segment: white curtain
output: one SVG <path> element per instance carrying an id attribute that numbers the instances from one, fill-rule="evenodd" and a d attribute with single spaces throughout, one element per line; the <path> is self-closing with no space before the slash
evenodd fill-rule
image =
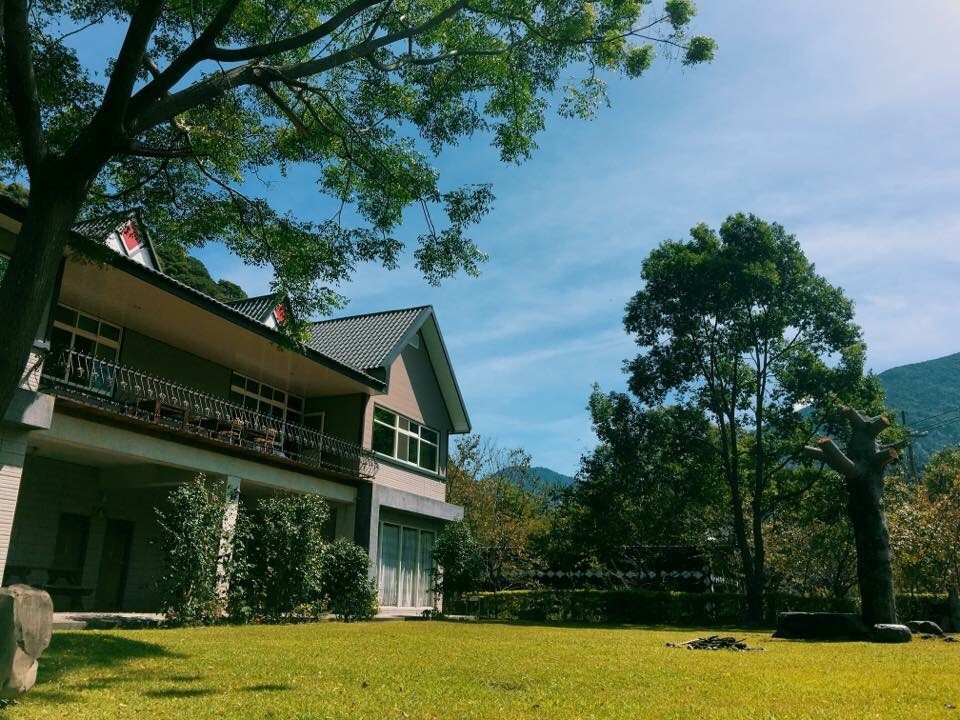
<path id="1" fill-rule="evenodd" d="M 433 578 L 432 574 L 433 562 L 433 556 L 434 534 L 429 531 L 421 531 L 420 536 L 419 579 L 420 595 L 418 606 L 432 607 L 433 603 L 433 594 L 431 589 Z"/>
<path id="2" fill-rule="evenodd" d="M 380 604 L 386 606 L 398 606 L 398 590 L 400 555 L 400 527 L 395 525 L 383 524 L 381 530 L 379 568 L 379 584 Z"/>
<path id="3" fill-rule="evenodd" d="M 402 543 L 400 569 L 400 599 L 399 606 L 404 607 L 415 607 L 415 601 L 418 597 L 416 585 L 417 575 L 416 570 L 418 555 L 418 533 L 416 529 L 404 527 L 402 531 Z"/>

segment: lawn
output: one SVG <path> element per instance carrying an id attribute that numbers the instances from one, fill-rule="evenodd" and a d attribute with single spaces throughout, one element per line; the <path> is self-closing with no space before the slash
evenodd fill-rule
<path id="1" fill-rule="evenodd" d="M 0 715 L 13 720 L 64 718 L 271 718 L 295 720 L 386 718 L 551 718 L 570 720 L 577 718 L 958 718 L 960 702 L 960 643 L 916 640 L 908 645 L 876 645 L 864 643 L 810 643 L 775 640 L 764 634 L 734 632 L 764 652 L 695 651 L 665 647 L 665 642 L 691 639 L 709 631 L 684 629 L 598 628 L 433 622 L 378 622 L 101 632 L 58 632 L 43 658 L 37 687 Z"/>

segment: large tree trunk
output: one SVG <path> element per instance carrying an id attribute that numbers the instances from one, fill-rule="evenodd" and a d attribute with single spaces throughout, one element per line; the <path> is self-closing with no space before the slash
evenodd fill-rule
<path id="1" fill-rule="evenodd" d="M 880 623 L 897 623 L 897 618 L 889 537 L 883 509 L 882 497 L 884 470 L 887 464 L 898 457 L 897 451 L 904 443 L 879 447 L 875 438 L 890 424 L 886 417 L 868 418 L 850 408 L 844 408 L 852 429 L 846 453 L 842 452 L 829 438 L 822 438 L 816 447 L 805 448 L 806 454 L 821 460 L 845 477 L 847 492 L 847 507 L 856 540 L 858 583 L 861 599 L 861 612 L 864 622 L 869 626 Z"/>
<path id="2" fill-rule="evenodd" d="M 33 345 L 38 336 L 39 326 L 55 289 L 56 278 L 70 229 L 83 202 L 89 183 L 55 162 L 31 179 L 29 204 L 16 245 L 0 287 L 0 304 L 4 317 L 0 329 L 0 416 L 6 411 L 23 375 Z"/>
<path id="3" fill-rule="evenodd" d="M 855 537 L 857 553 L 857 570 L 863 620 L 868 626 L 879 623 L 897 623 L 897 618 L 889 536 L 883 510 L 882 497 L 883 471 L 881 467 L 870 477 L 865 477 L 855 480 L 847 479 L 848 502 L 847 506 Z"/>

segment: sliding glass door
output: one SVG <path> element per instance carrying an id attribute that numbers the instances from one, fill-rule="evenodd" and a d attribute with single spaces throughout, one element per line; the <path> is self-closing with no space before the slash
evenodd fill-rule
<path id="1" fill-rule="evenodd" d="M 379 582 L 380 605 L 395 607 L 431 607 L 433 603 L 432 581 L 434 532 L 383 522 L 380 529 Z"/>

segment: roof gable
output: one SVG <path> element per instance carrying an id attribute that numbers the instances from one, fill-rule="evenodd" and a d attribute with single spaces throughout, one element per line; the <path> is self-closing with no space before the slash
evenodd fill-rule
<path id="1" fill-rule="evenodd" d="M 386 370 L 402 349 L 411 339 L 432 309 L 428 306 L 345 317 L 312 323 L 308 328 L 309 337 L 307 346 L 335 358 L 354 368 L 365 370 L 381 369 Z"/>
<path id="2" fill-rule="evenodd" d="M 163 272 L 161 264 L 150 237 L 138 212 L 132 210 L 118 212 L 93 219 L 78 222 L 72 228 L 75 233 L 98 243 L 103 243 L 120 255 L 152 270 Z"/>
<path id="3" fill-rule="evenodd" d="M 420 333 L 427 351 L 449 415 L 455 431 L 461 433 L 470 431 L 470 422 L 432 306 L 421 306 L 412 308 L 332 319 L 311 324 L 308 328 L 310 338 L 307 343 L 309 347 L 364 372 L 381 374 L 388 379 L 390 367 L 408 344 Z"/>

